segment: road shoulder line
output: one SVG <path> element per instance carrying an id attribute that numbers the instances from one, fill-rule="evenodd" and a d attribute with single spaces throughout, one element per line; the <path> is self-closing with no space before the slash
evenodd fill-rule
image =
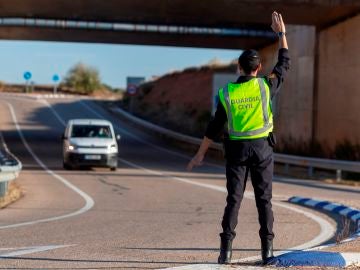
<path id="1" fill-rule="evenodd" d="M 9 103 L 5 102 L 9 108 L 13 122 L 23 144 L 28 151 L 34 159 L 44 171 L 53 177 L 61 182 L 70 189 L 72 190 L 83 198 L 86 204 L 80 209 L 74 212 L 67 214 L 59 216 L 37 220 L 6 225 L 0 227 L 0 229 L 4 229 L 13 228 L 24 226 L 33 225 L 46 222 L 50 222 L 72 217 L 82 214 L 90 210 L 95 204 L 93 199 L 87 194 L 71 183 L 66 179 L 49 169 L 42 161 L 33 151 L 30 146 L 27 142 L 20 126 L 17 119 L 13 106 Z"/>

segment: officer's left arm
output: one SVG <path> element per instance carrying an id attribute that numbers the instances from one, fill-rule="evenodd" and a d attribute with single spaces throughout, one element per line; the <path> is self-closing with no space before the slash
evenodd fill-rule
<path id="1" fill-rule="evenodd" d="M 203 160 L 208 149 L 213 141 L 205 136 L 203 139 L 201 144 L 196 154 L 188 164 L 187 166 L 187 170 L 190 171 L 196 166 L 200 166 L 203 164 Z"/>
<path id="2" fill-rule="evenodd" d="M 187 170 L 190 171 L 192 170 L 194 166 L 201 166 L 206 153 L 213 141 L 223 129 L 224 125 L 227 120 L 227 117 L 226 112 L 221 102 L 218 102 L 217 109 L 214 117 L 209 123 L 206 130 L 205 135 L 199 148 L 199 149 L 196 154 L 193 158 L 188 164 L 187 166 Z"/>

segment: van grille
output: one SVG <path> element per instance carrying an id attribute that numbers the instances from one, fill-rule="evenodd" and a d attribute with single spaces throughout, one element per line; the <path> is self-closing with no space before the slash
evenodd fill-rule
<path id="1" fill-rule="evenodd" d="M 90 145 L 86 146 L 78 146 L 79 149 L 90 149 L 88 148 L 93 149 L 106 149 L 109 147 L 105 146 L 101 146 Z"/>

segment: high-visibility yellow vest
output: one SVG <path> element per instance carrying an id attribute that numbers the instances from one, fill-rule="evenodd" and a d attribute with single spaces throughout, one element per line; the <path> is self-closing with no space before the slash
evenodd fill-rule
<path id="1" fill-rule="evenodd" d="M 231 140 L 252 139 L 267 137 L 273 129 L 273 116 L 271 106 L 270 90 L 269 87 L 263 78 L 255 78 L 243 83 L 230 83 L 219 90 L 219 97 L 220 101 L 224 107 L 227 115 L 229 136 Z"/>

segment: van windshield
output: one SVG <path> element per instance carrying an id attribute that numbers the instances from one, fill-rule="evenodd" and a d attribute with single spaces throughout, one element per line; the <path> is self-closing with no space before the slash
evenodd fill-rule
<path id="1" fill-rule="evenodd" d="M 102 125 L 74 125 L 72 128 L 71 137 L 76 138 L 112 138 L 112 134 L 111 131 L 110 126 Z"/>

